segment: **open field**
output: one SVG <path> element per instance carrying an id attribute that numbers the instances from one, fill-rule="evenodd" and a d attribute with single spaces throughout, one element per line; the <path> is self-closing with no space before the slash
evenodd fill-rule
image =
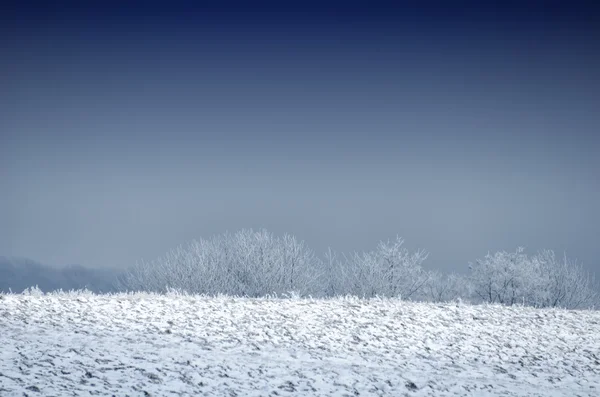
<path id="1" fill-rule="evenodd" d="M 0 396 L 138 395 L 165 396 L 213 395 L 222 396 L 500 396 L 600 396 L 600 312 L 586 311 L 544 310 L 520 307 L 480 306 L 414 303 L 391 300 L 334 299 L 330 300 L 213 298 L 168 294 L 92 295 L 84 292 L 46 295 L 0 295 Z"/>

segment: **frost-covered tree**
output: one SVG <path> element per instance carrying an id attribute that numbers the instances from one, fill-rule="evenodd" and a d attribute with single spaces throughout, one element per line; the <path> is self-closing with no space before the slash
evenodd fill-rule
<path id="1" fill-rule="evenodd" d="M 473 291 L 477 298 L 484 302 L 508 305 L 521 304 L 537 307 L 562 307 L 571 309 L 582 308 L 588 308 L 598 303 L 598 293 L 593 279 L 575 262 L 570 260 L 565 256 L 562 261 L 557 260 L 553 251 L 547 250 L 530 257 L 525 253 L 523 248 L 519 248 L 514 252 L 501 251 L 494 254 L 490 254 L 470 265 Z"/>
<path id="2" fill-rule="evenodd" d="M 360 254 L 356 253 L 345 262 L 344 283 L 348 292 L 353 295 L 369 297 L 379 296 L 398 297 L 405 299 L 414 299 L 419 298 L 424 286 L 428 279 L 428 274 L 423 270 L 421 265 L 427 257 L 427 253 L 421 250 L 411 253 L 403 246 L 404 242 L 401 238 L 397 237 L 395 241 L 381 242 L 375 251 Z"/>
<path id="3" fill-rule="evenodd" d="M 490 303 L 499 303 L 509 305 L 513 305 L 519 302 L 529 291 L 523 282 L 533 281 L 524 274 L 529 271 L 530 261 L 525 253 L 523 248 L 519 247 L 515 252 L 508 252 L 504 251 L 498 252 L 493 255 L 489 253 L 483 258 L 470 265 L 471 273 L 471 280 L 474 288 L 474 292 L 482 301 Z"/>
<path id="4" fill-rule="evenodd" d="M 597 283 L 577 263 L 565 257 L 561 260 L 557 259 L 553 251 L 544 251 L 529 257 L 521 247 L 512 252 L 502 251 L 487 255 L 470 266 L 470 277 L 426 271 L 421 266 L 428 254 L 421 250 L 409 252 L 400 238 L 379 244 L 374 251 L 348 256 L 329 250 L 322 261 L 301 241 L 289 235 L 278 237 L 264 230 L 243 230 L 233 234 L 227 233 L 208 239 L 196 240 L 172 250 L 162 257 L 151 262 L 141 262 L 126 270 L 118 279 L 118 290 L 140 290 L 162 292 L 172 289 L 211 295 L 222 294 L 254 297 L 277 294 L 286 295 L 292 292 L 298 295 L 314 297 L 352 295 L 362 297 L 397 297 L 408 300 L 425 300 L 439 302 L 461 299 L 509 305 L 522 304 L 537 307 L 588 308 L 600 304 Z"/>
<path id="5" fill-rule="evenodd" d="M 447 302 L 459 299 L 464 300 L 468 300 L 471 294 L 471 286 L 468 279 L 462 275 L 454 274 L 445 274 L 435 271 L 429 273 L 429 278 L 425 286 L 425 299 L 432 302 Z"/>
<path id="6" fill-rule="evenodd" d="M 539 306 L 544 307 L 560 307 L 572 309 L 593 307 L 600 303 L 600 297 L 598 285 L 594 277 L 584 270 L 582 266 L 575 261 L 568 258 L 565 254 L 561 260 L 557 259 L 553 250 L 545 250 L 537 254 L 535 258 L 541 271 L 540 277 L 543 282 L 543 288 L 538 289 L 535 303 Z"/>
<path id="7" fill-rule="evenodd" d="M 399 238 L 392 242 L 380 243 L 375 251 L 354 255 L 349 258 L 329 250 L 324 261 L 316 257 L 303 242 L 291 236 L 276 237 L 266 231 L 243 230 L 234 234 L 227 233 L 210 239 L 193 241 L 185 246 L 181 246 L 169 252 L 163 257 L 151 262 L 141 262 L 130 268 L 119 277 L 119 290 L 145 290 L 163 292 L 170 288 L 183 290 L 191 293 L 222 294 L 257 297 L 272 294 L 284 295 L 290 292 L 317 297 L 346 295 L 367 296 L 392 296 L 407 299 L 421 299 L 428 274 L 420 267 L 427 255 L 424 251 L 410 252 L 403 246 L 403 241 Z"/>
<path id="8" fill-rule="evenodd" d="M 347 260 L 345 256 L 341 255 L 329 248 L 325 254 L 322 263 L 323 268 L 322 277 L 323 296 L 332 297 L 350 294 L 346 280 L 351 279 L 347 275 L 348 266 L 347 265 Z"/>
<path id="9" fill-rule="evenodd" d="M 191 293 L 218 294 L 225 294 L 256 297 L 271 294 L 284 294 L 292 291 L 301 294 L 313 294 L 321 290 L 317 283 L 321 282 L 320 261 L 303 243 L 292 236 L 275 237 L 265 230 L 243 230 L 234 234 L 227 233 L 210 239 L 193 241 L 185 246 L 181 246 L 169 252 L 163 257 L 151 262 L 142 262 L 127 270 L 119 279 L 119 289 L 136 290 L 165 291 L 169 288 L 180 289 Z"/>

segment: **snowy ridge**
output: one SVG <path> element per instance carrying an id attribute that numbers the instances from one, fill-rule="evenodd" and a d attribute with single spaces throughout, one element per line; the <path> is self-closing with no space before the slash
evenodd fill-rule
<path id="1" fill-rule="evenodd" d="M 600 396 L 600 312 L 514 307 L 416 303 L 387 299 L 362 300 L 353 298 L 328 300 L 216 298 L 170 294 L 165 295 L 143 294 L 94 295 L 90 293 L 58 293 L 43 295 L 0 295 L 0 396 L 138 395 L 167 396 L 213 395 L 222 396 L 586 396 Z"/>

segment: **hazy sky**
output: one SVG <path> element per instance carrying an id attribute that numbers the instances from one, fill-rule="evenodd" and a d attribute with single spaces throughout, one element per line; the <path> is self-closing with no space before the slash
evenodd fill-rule
<path id="1" fill-rule="evenodd" d="M 152 259 L 191 239 L 247 228 L 266 228 L 277 234 L 292 233 L 321 254 L 329 246 L 341 251 L 369 250 L 380 240 L 403 236 L 408 247 L 429 250 L 428 266 L 460 271 L 489 250 L 552 248 L 578 258 L 590 269 L 600 269 L 600 20 L 598 10 L 538 1 L 537 9 L 522 1 L 500 10 L 480 5 L 464 9 L 461 2 L 447 2 L 445 8 L 395 6 L 368 9 L 346 2 L 323 7 L 285 1 L 272 4 L 258 3 L 237 9 L 189 5 L 167 9 L 140 2 L 141 8 L 58 8 L 0 9 L 0 255 L 29 257 L 44 263 L 125 266 L 143 258 Z"/>

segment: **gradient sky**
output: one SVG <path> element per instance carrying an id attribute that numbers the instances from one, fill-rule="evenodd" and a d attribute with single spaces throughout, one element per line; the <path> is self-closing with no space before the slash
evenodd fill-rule
<path id="1" fill-rule="evenodd" d="M 468 263 L 494 250 L 551 248 L 577 258 L 590 269 L 600 271 L 600 13 L 595 9 L 572 6 L 573 2 L 505 2 L 501 10 L 475 3 L 449 2 L 443 7 L 406 5 L 367 7 L 350 2 L 313 7 L 309 2 L 254 3 L 235 7 L 204 6 L 197 2 L 166 8 L 146 1 L 138 6 L 96 8 L 86 1 L 75 8 L 0 6 L 0 220 L 0 255 L 28 257 L 49 264 L 125 266 L 142 259 L 153 259 L 187 240 L 245 228 L 266 228 L 277 234 L 293 233 L 320 254 L 330 246 L 340 251 L 369 250 L 380 240 L 403 236 L 409 248 L 429 250 L 428 267 L 464 271 Z"/>

